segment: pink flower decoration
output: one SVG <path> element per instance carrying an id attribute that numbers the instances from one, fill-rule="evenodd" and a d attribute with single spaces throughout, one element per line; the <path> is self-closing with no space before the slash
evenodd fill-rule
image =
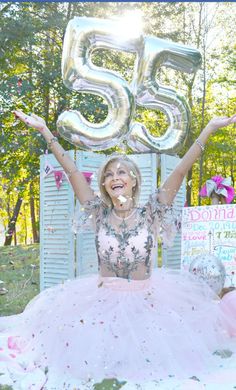
<path id="1" fill-rule="evenodd" d="M 213 176 L 211 179 L 207 180 L 205 184 L 200 191 L 199 194 L 202 197 L 211 197 L 213 193 L 213 192 L 217 194 L 225 197 L 226 201 L 227 204 L 231 203 L 234 198 L 235 192 L 234 188 L 231 185 L 231 178 L 223 178 L 222 176 L 218 175 L 217 176 Z"/>

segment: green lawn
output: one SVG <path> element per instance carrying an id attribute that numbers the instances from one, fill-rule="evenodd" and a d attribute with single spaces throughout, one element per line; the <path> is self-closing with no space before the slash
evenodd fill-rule
<path id="1" fill-rule="evenodd" d="M 0 296 L 0 316 L 15 314 L 17 314 L 23 311 L 26 305 L 39 291 L 39 244 L 23 246 L 16 246 L 0 247 L 0 280 L 5 282 L 0 284 L 0 288 L 3 287 L 9 291 L 5 294 Z"/>

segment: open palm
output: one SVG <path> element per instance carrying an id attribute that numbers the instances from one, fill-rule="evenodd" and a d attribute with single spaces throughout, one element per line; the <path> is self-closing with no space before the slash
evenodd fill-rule
<path id="1" fill-rule="evenodd" d="M 40 131 L 40 132 L 44 130 L 46 126 L 46 122 L 40 117 L 34 114 L 28 115 L 23 112 L 19 110 L 15 110 L 17 111 L 14 111 L 15 116 L 18 118 L 28 126 L 35 128 L 35 129 Z"/>
<path id="2" fill-rule="evenodd" d="M 224 116 L 226 117 L 217 117 L 212 119 L 208 124 L 212 129 L 213 131 L 218 129 L 221 128 L 225 127 L 233 123 L 236 123 L 236 114 L 230 117 Z"/>

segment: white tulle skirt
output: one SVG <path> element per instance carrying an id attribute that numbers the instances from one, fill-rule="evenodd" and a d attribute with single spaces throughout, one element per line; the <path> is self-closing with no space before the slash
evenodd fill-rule
<path id="1" fill-rule="evenodd" d="M 232 324 L 232 317 L 222 309 L 217 298 L 209 287 L 187 272 L 159 269 L 154 271 L 151 279 L 143 281 L 130 281 L 118 278 L 100 278 L 94 276 L 68 281 L 61 285 L 45 290 L 30 302 L 23 313 L 19 315 L 1 318 L 0 323 L 1 336 L 0 343 L 0 382 L 7 378 L 12 381 L 14 389 L 86 389 L 105 378 L 114 378 L 135 383 L 155 382 L 164 389 L 164 384 L 192 379 L 195 386 L 217 377 L 221 371 L 225 377 L 225 361 L 228 369 L 236 368 L 235 339 L 228 334 L 227 330 Z"/>

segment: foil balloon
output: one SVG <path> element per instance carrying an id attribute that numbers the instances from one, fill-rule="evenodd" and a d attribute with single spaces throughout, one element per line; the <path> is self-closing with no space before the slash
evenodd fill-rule
<path id="1" fill-rule="evenodd" d="M 62 73 L 64 84 L 68 88 L 76 91 L 98 95 L 104 98 L 108 106 L 108 116 L 103 123 L 95 124 L 88 122 L 79 111 L 65 111 L 58 118 L 57 125 L 59 133 L 71 143 L 83 149 L 104 150 L 116 145 L 125 140 L 132 149 L 137 152 L 146 152 L 175 153 L 180 149 L 186 137 L 190 121 L 190 111 L 185 98 L 172 89 L 158 85 L 155 79 L 157 70 L 163 65 L 180 71 L 189 73 L 196 72 L 201 63 L 201 56 L 198 50 L 170 42 L 154 37 L 144 37 L 140 34 L 136 37 L 124 39 L 121 29 L 117 30 L 117 22 L 93 18 L 77 17 L 70 21 L 67 27 L 63 46 L 62 65 Z M 91 56 L 95 49 L 119 50 L 136 54 L 135 68 L 131 86 L 118 74 L 109 70 L 97 67 L 92 63 Z M 153 137 L 142 123 L 132 122 L 136 105 L 140 105 L 148 109 L 156 109 L 166 113 L 169 122 L 169 126 L 165 134 L 160 137 Z"/>
<path id="2" fill-rule="evenodd" d="M 217 294 L 219 294 L 224 286 L 226 275 L 225 267 L 221 261 L 215 256 L 211 254 L 204 254 L 198 256 L 194 258 L 190 265 L 189 270 L 190 272 L 206 282 L 213 290 Z"/>
<path id="3" fill-rule="evenodd" d="M 115 72 L 105 69 L 97 67 L 91 62 L 91 55 L 94 50 L 99 48 L 106 49 L 114 49 L 131 52 L 136 52 L 142 47 L 143 39 L 141 36 L 127 40 L 119 39 L 119 31 L 115 32 L 116 22 L 102 19 L 77 17 L 69 22 L 66 30 L 63 47 L 62 64 L 62 74 L 64 84 L 70 89 L 86 93 L 91 93 L 103 97 L 107 103 L 108 107 L 108 115 L 106 119 L 103 123 L 95 124 L 88 122 L 79 111 L 65 111 L 59 117 L 57 123 L 57 127 L 60 134 L 71 143 L 83 149 L 101 150 L 109 148 L 116 145 L 125 138 L 130 130 L 130 124 L 135 108 L 135 99 L 127 82 Z"/>
<path id="4" fill-rule="evenodd" d="M 201 56 L 198 50 L 154 37 L 146 37 L 144 43 L 144 49 L 142 54 L 139 58 L 136 67 L 136 74 L 132 86 L 132 90 L 136 97 L 136 103 L 148 109 L 157 109 L 165 113 L 169 122 L 169 126 L 165 134 L 160 137 L 155 137 L 150 134 L 144 125 L 136 122 L 132 124 L 130 137 L 128 143 L 131 148 L 138 152 L 146 152 L 150 151 L 170 154 L 175 153 L 180 150 L 187 136 L 191 117 L 190 110 L 185 98 L 172 89 L 159 85 L 156 80 L 156 71 L 163 66 L 169 67 L 184 72 L 190 73 L 195 72 L 201 64 Z"/>

